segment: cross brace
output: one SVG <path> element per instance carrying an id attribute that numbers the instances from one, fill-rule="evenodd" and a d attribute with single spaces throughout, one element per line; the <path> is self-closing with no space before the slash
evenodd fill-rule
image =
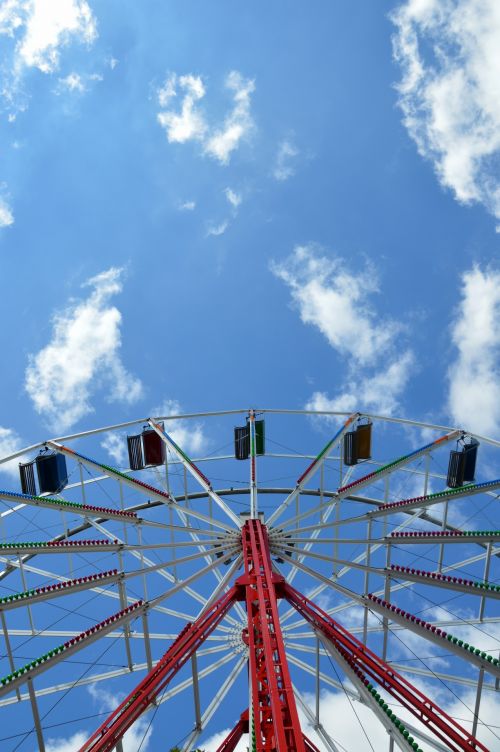
<path id="1" fill-rule="evenodd" d="M 193 623 L 188 623 L 179 634 L 165 654 L 156 665 L 81 748 L 79 752 L 111 752 L 127 730 L 154 701 L 170 681 L 195 652 L 221 621 L 235 600 L 236 591 L 234 586 Z"/>
<path id="2" fill-rule="evenodd" d="M 245 602 L 247 610 L 247 625 L 241 634 L 249 649 L 249 679 L 251 694 L 251 721 L 244 713 L 217 752 L 232 752 L 244 732 L 250 731 L 252 752 L 317 752 L 316 747 L 303 735 L 299 721 L 278 612 L 278 598 L 285 598 L 338 655 L 340 661 L 372 694 L 385 713 L 388 707 L 372 685 L 372 681 L 410 712 L 453 752 L 488 752 L 486 747 L 390 666 L 311 601 L 296 590 L 272 569 L 267 527 L 258 519 L 248 519 L 240 530 L 244 571 L 227 593 L 206 608 L 195 621 L 187 624 L 161 659 L 123 702 L 81 748 L 79 752 L 109 752 L 116 748 L 127 729 L 152 705 L 174 676 L 195 653 L 237 601 Z M 389 724 L 394 724 L 394 734 L 404 733 L 389 712 Z M 404 749 L 407 740 L 401 739 Z"/>
<path id="3" fill-rule="evenodd" d="M 313 628 L 330 641 L 354 671 L 365 680 L 364 673 L 371 678 L 425 725 L 454 752 L 477 750 L 488 752 L 487 748 L 472 735 L 464 729 L 449 715 L 399 674 L 388 664 L 380 658 L 315 604 L 286 583 L 284 590 L 284 596 Z"/>

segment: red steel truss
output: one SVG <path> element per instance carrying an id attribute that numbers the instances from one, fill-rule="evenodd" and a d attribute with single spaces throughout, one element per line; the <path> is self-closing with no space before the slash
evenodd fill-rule
<path id="1" fill-rule="evenodd" d="M 323 611 L 313 602 L 286 583 L 284 589 L 284 596 L 313 628 L 327 638 L 360 678 L 367 684 L 366 674 L 389 693 L 404 707 L 422 722 L 454 752 L 477 750 L 488 752 L 487 748 L 463 728 L 432 701 L 399 674 L 389 665 Z"/>
<path id="2" fill-rule="evenodd" d="M 271 752 L 276 749 L 291 752 L 306 752 L 299 721 L 285 650 L 278 613 L 277 594 L 283 588 L 285 581 L 281 575 L 273 573 L 266 529 L 258 519 L 250 519 L 244 526 L 242 532 L 242 545 L 245 573 L 236 583 L 244 589 L 247 609 L 248 625 L 246 638 L 249 646 L 249 660 L 255 742 L 256 752 Z"/>
<path id="3" fill-rule="evenodd" d="M 217 750 L 217 752 L 233 752 L 244 733 L 249 733 L 249 712 L 247 709 L 241 716 L 237 723 L 220 745 Z M 319 752 L 318 748 L 303 734 L 302 734 L 305 750 L 305 752 Z"/>
<path id="4" fill-rule="evenodd" d="M 249 674 L 252 708 L 251 723 L 248 710 L 243 713 L 236 725 L 219 747 L 218 752 L 233 752 L 243 734 L 250 732 L 252 736 L 251 747 L 254 752 L 318 752 L 317 748 L 301 731 L 278 613 L 278 598 L 285 598 L 323 639 L 337 657 L 344 660 L 366 686 L 372 680 L 393 697 L 432 731 L 453 752 L 488 752 L 487 748 L 446 713 L 310 600 L 289 585 L 281 575 L 273 571 L 266 525 L 257 519 L 250 519 L 243 525 L 241 541 L 244 566 L 244 573 L 225 594 L 205 610 L 195 622 L 187 624 L 157 664 L 81 748 L 79 752 L 112 752 L 127 730 L 151 705 L 172 679 L 214 630 L 236 601 L 245 601 L 247 611 L 247 626 L 241 635 L 249 649 Z"/>
<path id="5" fill-rule="evenodd" d="M 183 629 L 165 654 L 156 665 L 81 748 L 79 752 L 107 752 L 113 750 L 126 731 L 152 703 L 180 669 L 190 658 L 221 621 L 236 599 L 236 588 L 232 587 L 225 595 L 218 600 L 193 623 L 188 623 Z"/>
<path id="6" fill-rule="evenodd" d="M 249 713 L 247 709 L 241 716 L 234 728 L 230 732 L 218 748 L 216 752 L 233 752 L 235 749 L 243 734 L 248 733 L 249 731 Z"/>
<path id="7" fill-rule="evenodd" d="M 319 752 L 319 750 L 308 738 L 305 734 L 303 734 L 303 738 L 306 752 Z"/>

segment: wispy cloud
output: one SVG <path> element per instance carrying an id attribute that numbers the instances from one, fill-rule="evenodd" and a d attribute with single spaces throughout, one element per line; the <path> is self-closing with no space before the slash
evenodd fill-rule
<path id="1" fill-rule="evenodd" d="M 457 355 L 448 372 L 449 386 L 449 410 L 453 420 L 458 426 L 494 437 L 499 435 L 500 413 L 500 273 L 491 269 L 482 270 L 476 266 L 462 276 L 461 300 L 452 323 L 451 331 L 452 339 Z"/>
<path id="2" fill-rule="evenodd" d="M 123 752 L 135 752 L 139 749 L 143 752 L 147 752 L 150 747 L 150 741 L 152 733 L 152 727 L 148 728 L 148 722 L 144 719 L 139 719 L 125 734 L 122 741 L 123 747 Z M 48 739 L 46 746 L 46 752 L 74 752 L 84 746 L 92 731 L 86 732 L 79 731 L 67 739 Z"/>
<path id="3" fill-rule="evenodd" d="M 78 732 L 66 739 L 54 739 L 48 738 L 46 745 L 46 752 L 73 752 L 83 746 L 89 737 L 90 734 L 83 732 Z"/>
<path id="4" fill-rule="evenodd" d="M 147 752 L 153 729 L 153 728 L 146 718 L 140 717 L 128 730 L 124 735 L 122 740 L 123 746 L 123 752 L 135 752 L 139 749 L 143 752 Z M 88 691 L 97 706 L 101 709 L 111 712 L 123 701 L 124 697 L 122 693 L 112 692 L 96 684 L 88 686 Z"/>
<path id="5" fill-rule="evenodd" d="M 19 436 L 11 429 L 0 426 L 0 457 L 6 457 L 21 449 L 23 445 Z M 19 459 L 15 459 L 0 465 L 0 472 L 5 473 L 13 477 L 18 477 L 18 467 Z"/>
<path id="6" fill-rule="evenodd" d="M 199 110 L 197 104 L 205 95 L 205 90 L 201 77 L 190 75 L 179 76 L 173 74 L 167 78 L 163 87 L 158 90 L 158 103 L 163 109 L 157 116 L 158 122 L 166 130 L 167 138 L 170 143 L 183 143 L 190 140 L 202 140 L 207 129 L 203 113 Z M 182 96 L 180 111 L 176 112 L 170 109 L 172 101 L 178 97 L 179 92 Z"/>
<path id="7" fill-rule="evenodd" d="M 273 172 L 274 178 L 279 181 L 286 181 L 295 174 L 295 169 L 294 160 L 300 153 L 296 146 L 289 140 L 287 139 L 281 141 L 278 147 Z"/>
<path id="8" fill-rule="evenodd" d="M 228 186 L 224 191 L 227 200 L 231 206 L 235 209 L 239 207 L 242 202 L 242 196 L 238 193 L 233 190 Z"/>
<path id="9" fill-rule="evenodd" d="M 207 237 L 212 236 L 216 237 L 221 235 L 225 233 L 229 225 L 228 221 L 226 220 L 218 224 L 211 224 L 209 225 L 206 233 Z"/>
<path id="10" fill-rule="evenodd" d="M 233 71 L 226 76 L 225 86 L 232 94 L 233 106 L 224 119 L 222 126 L 214 126 L 210 125 L 199 103 L 207 94 L 201 77 L 189 74 L 180 76 L 174 73 L 167 78 L 164 84 L 157 92 L 158 103 L 161 109 L 157 116 L 158 122 L 165 129 L 169 143 L 184 143 L 190 141 L 199 141 L 202 145 L 202 152 L 225 165 L 229 163 L 231 155 L 238 147 L 241 141 L 250 133 L 254 126 L 251 110 L 251 95 L 255 88 L 254 81 L 245 78 L 237 71 Z M 173 107 L 180 96 L 180 105 Z"/>
<path id="11" fill-rule="evenodd" d="M 204 752 L 216 752 L 231 730 L 230 727 L 219 732 L 213 734 L 203 742 L 203 748 Z M 246 752 L 248 749 L 247 735 L 245 734 L 235 747 L 235 752 Z"/>
<path id="12" fill-rule="evenodd" d="M 387 745 L 387 732 L 371 709 L 363 703 L 348 701 L 345 692 L 336 692 L 322 688 L 320 698 L 321 724 L 340 749 L 347 750 L 355 749 L 359 752 L 369 752 L 374 750 L 383 750 Z M 438 700 L 441 706 L 451 717 L 458 718 L 461 726 L 470 730 L 472 725 L 475 696 L 470 690 L 451 693 L 441 686 L 441 696 Z M 481 700 L 479 735 L 482 742 L 492 751 L 498 749 L 498 738 L 495 733 L 498 710 L 498 702 L 493 693 L 483 693 Z M 324 743 L 298 703 L 298 711 L 301 728 L 310 740 L 320 749 L 325 749 Z M 408 722 L 429 736 L 429 729 L 411 714 L 386 695 L 391 708 L 403 722 Z M 208 752 L 215 752 L 230 730 L 229 728 L 213 735 L 203 742 L 203 748 Z M 431 687 L 419 678 L 413 678 L 413 684 L 430 696 L 436 695 L 436 683 Z M 314 695 L 306 692 L 301 695 L 314 715 L 316 699 Z M 247 749 L 249 738 L 245 735 L 236 748 L 237 752 Z M 351 681 L 343 679 L 344 687 L 352 689 Z"/>
<path id="13" fill-rule="evenodd" d="M 252 129 L 254 125 L 251 113 L 251 96 L 255 89 L 254 80 L 246 79 L 237 71 L 232 71 L 227 77 L 225 85 L 233 94 L 234 105 L 232 110 L 226 117 L 222 128 L 216 129 L 206 142 L 204 148 L 205 152 L 223 164 L 228 164 L 232 152 L 238 147 L 240 142 Z"/>
<path id="14" fill-rule="evenodd" d="M 387 745 L 387 733 L 375 714 L 364 703 L 350 703 L 343 692 L 334 692 L 324 689 L 321 695 L 321 720 L 324 727 L 341 749 L 354 749 L 358 752 L 370 752 L 370 750 L 383 750 Z M 439 692 L 440 696 L 437 700 L 448 715 L 459 720 L 460 726 L 471 730 L 475 700 L 474 691 L 452 691 L 441 685 L 425 683 L 419 678 L 412 677 L 411 682 L 427 695 L 434 696 Z M 495 734 L 498 712 L 498 701 L 493 693 L 483 693 L 481 701 L 479 737 L 485 746 L 493 751 L 498 749 L 498 738 Z M 390 707 L 403 722 L 407 722 L 418 728 L 425 734 L 429 735 L 429 729 L 409 712 L 393 701 L 390 695 L 386 695 Z M 299 716 L 303 732 L 323 750 L 324 745 L 311 724 L 299 708 Z M 311 709 L 315 707 L 315 696 L 306 692 L 304 698 Z M 423 741 L 422 746 L 427 749 L 429 745 Z"/>
<path id="15" fill-rule="evenodd" d="M 401 323 L 390 318 L 381 317 L 372 302 L 373 296 L 379 292 L 377 274 L 371 263 L 366 263 L 365 268 L 357 273 L 350 271 L 344 260 L 338 257 L 328 257 L 315 245 L 296 247 L 293 253 L 284 262 L 271 264 L 272 272 L 290 288 L 293 306 L 298 310 L 302 322 L 318 329 L 337 353 L 346 358 L 349 374 L 348 387 L 332 399 L 322 392 L 317 392 L 312 396 L 309 407 L 316 409 L 349 411 L 355 407 L 375 409 L 387 413 L 393 412 L 408 381 L 414 360 L 412 352 L 401 347 L 404 329 Z"/>
<path id="16" fill-rule="evenodd" d="M 71 73 L 63 78 L 59 78 L 59 90 L 65 90 L 81 92 L 85 92 L 85 86 L 83 82 L 82 78 L 79 74 L 75 73 Z"/>
<path id="17" fill-rule="evenodd" d="M 0 197 L 0 227 L 6 227 L 10 226 L 14 224 L 14 216 L 12 210 L 9 205 L 5 199 Z"/>
<path id="18" fill-rule="evenodd" d="M 343 259 L 321 255 L 321 250 L 312 245 L 296 247 L 293 253 L 284 262 L 272 264 L 271 268 L 275 275 L 286 283 L 290 289 L 294 306 L 298 309 L 302 321 L 319 329 L 331 346 L 344 355 L 353 357 L 361 364 L 373 363 L 392 343 L 401 326 L 393 320 L 381 320 L 368 298 L 378 291 L 377 275 L 372 265 L 367 263 L 365 269 L 356 274 L 349 271 Z"/>
<path id="19" fill-rule="evenodd" d="M 196 203 L 194 200 L 191 200 L 180 203 L 178 207 L 179 211 L 193 211 L 196 207 Z"/>
<path id="20" fill-rule="evenodd" d="M 500 101 L 498 95 L 500 72 L 499 38 L 500 34 L 500 10 L 497 0 L 450 2 L 446 0 L 407 0 L 390 16 L 397 29 L 393 42 L 394 55 L 402 69 L 402 79 L 398 87 L 404 122 L 421 155 L 432 162 L 441 183 L 452 190 L 461 203 L 481 202 L 496 218 L 500 220 Z"/>
<path id="21" fill-rule="evenodd" d="M 26 373 L 25 388 L 32 400 L 35 408 L 55 430 L 65 430 L 87 414 L 93 411 L 92 398 L 98 390 L 104 386 L 107 399 L 114 401 L 133 402 L 141 396 L 142 390 L 141 382 L 127 371 L 120 358 L 121 336 L 121 312 L 110 304 L 110 299 L 122 290 L 122 269 L 112 268 L 88 280 L 83 286 L 92 290 L 85 300 L 70 302 L 66 309 L 58 312 L 53 316 L 51 341 L 35 355 L 31 355 Z"/>
<path id="22" fill-rule="evenodd" d="M 190 454 L 199 454 L 207 448 L 208 440 L 204 432 L 204 427 L 202 423 L 190 419 L 188 420 L 169 420 L 166 425 L 166 430 L 171 435 L 181 448 Z M 158 416 L 157 417 L 182 414 L 183 410 L 181 404 L 176 400 L 166 400 L 158 406 L 154 407 L 151 411 L 152 416 Z"/>
<path id="23" fill-rule="evenodd" d="M 124 467 L 127 462 L 127 457 L 126 436 L 122 433 L 108 433 L 101 442 L 101 447 L 107 452 L 114 462 L 117 467 Z"/>
<path id="24" fill-rule="evenodd" d="M 352 376 L 342 392 L 331 398 L 324 392 L 314 392 L 306 404 L 306 409 L 331 412 L 350 412 L 361 409 L 372 410 L 384 415 L 391 415 L 397 410 L 400 404 L 400 400 L 409 381 L 415 362 L 414 354 L 410 350 L 406 350 L 399 356 L 393 356 L 394 358 L 387 368 L 359 377 Z"/>
<path id="25" fill-rule="evenodd" d="M 72 72 L 66 76 L 58 79 L 58 84 L 55 90 L 55 94 L 61 94 L 66 92 L 79 93 L 81 94 L 88 90 L 89 85 L 91 82 L 102 81 L 103 77 L 99 74 L 82 75 L 75 72 Z"/>
<path id="26" fill-rule="evenodd" d="M 95 18 L 86 0 L 51 0 L 50 4 L 42 0 L 7 0 L 0 9 L 0 33 L 15 39 L 14 65 L 18 73 L 23 66 L 37 68 L 45 73 L 53 72 L 59 65 L 61 49 L 74 40 L 87 44 L 93 43 L 97 35 L 97 27 Z"/>
<path id="27" fill-rule="evenodd" d="M 201 422 L 192 420 L 174 420 L 167 421 L 166 429 L 180 447 L 189 454 L 198 455 L 205 450 L 208 444 L 208 440 L 204 432 L 204 427 Z M 106 435 L 100 444 L 110 456 L 117 467 L 125 467 L 128 462 L 127 454 L 126 435 L 122 432 L 114 432 Z M 158 406 L 151 409 L 150 414 L 154 417 L 183 414 L 182 404 L 175 400 L 165 400 Z M 0 433 L 0 457 L 1 455 L 1 431 Z"/>
<path id="28" fill-rule="evenodd" d="M 31 97 L 25 90 L 25 78 L 28 71 L 34 68 L 49 76 L 59 69 L 64 50 L 73 44 L 83 45 L 90 47 L 97 37 L 97 22 L 87 1 L 83 0 L 13 0 L 4 0 L 0 6 L 0 35 L 4 36 L 2 67 L 0 74 L 0 96 L 7 111 L 9 122 L 13 121 L 18 113 L 27 110 Z"/>
<path id="29" fill-rule="evenodd" d="M 0 96 L 3 108 L 7 111 L 7 122 L 14 122 L 18 113 L 27 110 L 30 96 L 24 89 L 26 71 L 35 68 L 45 74 L 53 74 L 59 67 L 63 50 L 73 43 L 90 46 L 97 37 L 97 23 L 87 0 L 4 0 L 0 4 L 0 36 L 4 37 L 0 75 Z M 81 92 L 85 90 L 85 83 L 78 74 L 72 73 L 60 79 L 54 91 L 57 95 L 64 91 Z M 14 215 L 6 200 L 0 197 L 0 228 L 14 224 Z"/>

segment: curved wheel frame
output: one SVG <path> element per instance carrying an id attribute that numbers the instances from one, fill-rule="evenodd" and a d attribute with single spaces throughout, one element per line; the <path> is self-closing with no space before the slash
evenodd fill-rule
<path id="1" fill-rule="evenodd" d="M 227 703 L 235 690 L 250 683 L 250 715 L 243 692 L 240 711 L 230 706 L 234 720 L 245 711 L 220 749 L 229 750 L 248 729 L 255 737 L 256 749 L 315 749 L 314 743 L 301 734 L 298 713 L 316 730 L 320 745 L 332 750 L 343 748 L 322 724 L 323 689 L 343 692 L 347 705 L 355 701 L 369 708 L 387 733 L 389 749 L 489 749 L 481 739 L 489 732 L 481 717 L 481 698 L 499 690 L 500 669 L 493 629 L 498 622 L 500 534 L 490 516 L 500 489 L 500 480 L 490 477 L 448 490 L 443 477 L 448 451 L 465 433 L 457 429 L 379 416 L 252 409 L 140 420 L 39 443 L 0 460 L 1 464 L 44 448 L 66 457 L 70 482 L 60 494 L 23 495 L 11 490 L 0 491 L 2 531 L 0 624 L 4 642 L 4 677 L 0 685 L 0 715 L 29 703 L 32 717 L 23 723 L 27 733 L 13 736 L 12 749 L 28 748 L 35 733 L 42 751 L 58 699 L 107 688 L 126 699 L 105 723 L 129 708 L 143 682 L 165 668 L 165 676 L 146 692 L 138 713 L 130 714 L 106 748 L 102 728 L 81 750 L 121 749 L 123 735 L 147 710 L 157 723 L 159 706 L 168 701 L 174 709 L 184 706 L 186 690 L 193 693 L 193 719 L 180 745 L 187 752 L 197 744 L 218 708 Z M 229 421 L 249 416 L 250 462 L 235 462 L 227 452 L 192 460 L 172 436 L 187 421 Z M 255 417 L 269 422 L 298 420 L 305 416 L 330 421 L 333 435 L 317 456 L 280 449 L 259 458 L 255 450 Z M 144 423 L 165 446 L 165 463 L 136 472 L 103 463 L 102 439 Z M 346 467 L 343 456 L 344 436 L 364 418 L 373 422 L 385 460 L 373 459 Z M 275 700 L 269 684 L 267 710 L 254 690 L 268 681 L 264 647 L 258 664 L 259 645 L 248 632 L 262 636 L 279 633 L 283 651 L 274 667 L 294 698 Z M 455 697 L 463 690 L 474 694 L 473 708 L 465 701 L 461 718 L 470 715 L 471 725 L 456 721 L 418 688 L 422 685 L 440 697 L 447 686 Z M 266 560 L 270 567 L 262 592 L 271 594 L 267 618 L 253 611 L 249 592 L 257 592 Z M 230 468 L 232 486 L 217 488 L 208 478 L 217 467 Z M 286 467 L 285 484 L 276 485 L 259 479 L 278 463 Z M 487 467 L 493 466 L 500 442 L 477 436 L 487 454 Z M 296 733 L 279 742 L 278 707 Z M 110 648 L 122 663 L 102 671 L 94 669 Z M 198 629 L 191 645 L 176 642 L 186 621 Z M 59 630 L 46 625 L 54 608 L 63 611 Z M 73 669 L 80 657 L 89 655 L 89 666 L 75 678 Z M 223 615 L 205 625 L 234 592 Z M 406 453 L 386 454 L 406 439 Z M 143 740 L 149 728 L 138 720 Z M 116 453 L 118 444 L 103 444 Z M 427 438 L 416 446 L 418 434 Z M 418 652 L 425 645 L 429 657 Z"/>

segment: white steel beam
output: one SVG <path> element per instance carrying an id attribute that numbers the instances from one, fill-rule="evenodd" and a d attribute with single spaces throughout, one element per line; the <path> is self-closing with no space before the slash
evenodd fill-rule
<path id="1" fill-rule="evenodd" d="M 238 660 L 228 676 L 215 694 L 201 718 L 200 728 L 195 728 L 183 745 L 182 752 L 188 752 L 192 749 L 203 730 L 209 722 L 223 700 L 235 682 L 247 662 L 246 655 Z"/>
<path id="2" fill-rule="evenodd" d="M 169 435 L 156 423 L 152 419 L 148 419 L 148 423 L 151 427 L 158 435 L 169 449 L 174 453 L 187 471 L 194 477 L 204 490 L 238 528 L 242 526 L 242 521 L 229 507 L 226 503 L 212 488 L 211 482 L 207 479 Z"/>
<path id="3" fill-rule="evenodd" d="M 286 510 L 293 501 L 301 492 L 304 487 L 320 468 L 323 468 L 325 462 L 333 450 L 342 439 L 349 426 L 358 418 L 362 416 L 358 413 L 354 413 L 348 418 L 340 429 L 326 445 L 321 451 L 302 475 L 298 479 L 295 487 L 288 495 L 278 508 L 272 513 L 267 522 L 268 526 L 272 526 Z"/>

